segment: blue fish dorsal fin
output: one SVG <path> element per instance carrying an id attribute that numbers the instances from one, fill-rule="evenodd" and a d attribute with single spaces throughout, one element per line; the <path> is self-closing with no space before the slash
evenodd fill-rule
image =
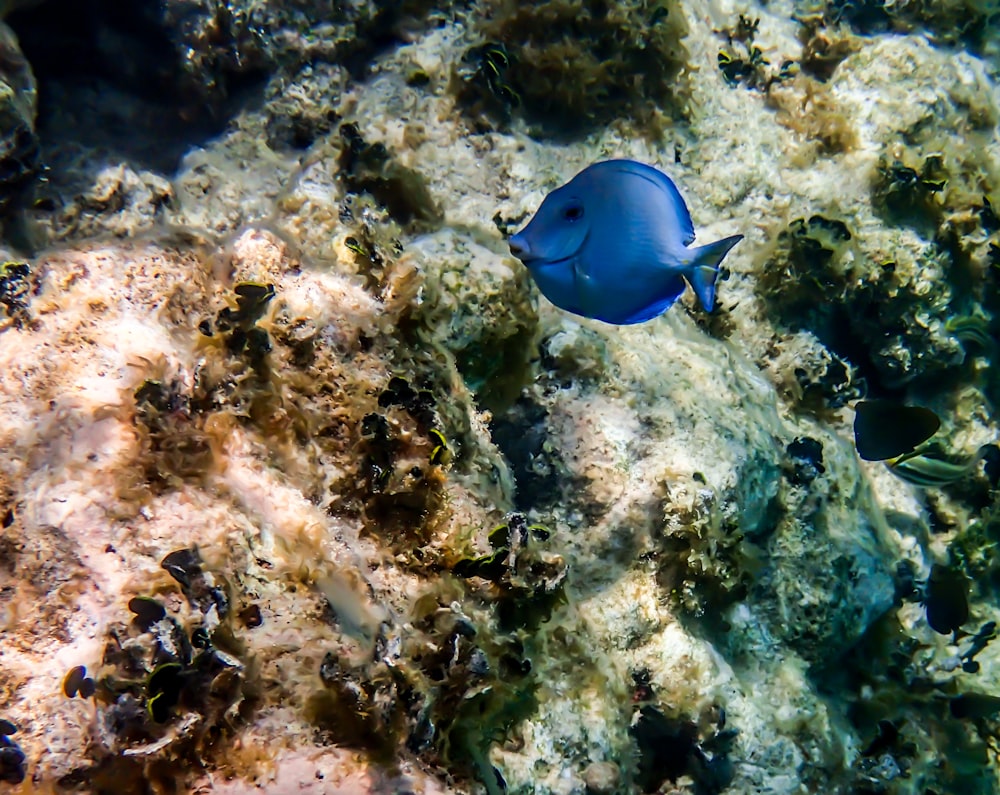
<path id="1" fill-rule="evenodd" d="M 693 222 L 685 202 L 671 179 L 665 174 L 657 169 L 637 161 L 627 160 L 617 160 L 612 162 L 618 165 L 621 170 L 649 181 L 666 193 L 675 212 L 675 218 L 679 228 L 683 245 L 688 246 L 694 241 L 695 237 Z"/>

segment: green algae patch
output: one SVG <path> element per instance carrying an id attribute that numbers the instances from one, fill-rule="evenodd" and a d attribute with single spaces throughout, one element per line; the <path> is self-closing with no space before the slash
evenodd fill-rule
<path id="1" fill-rule="evenodd" d="M 219 591 L 214 574 L 204 567 L 196 549 L 181 549 L 164 558 L 163 565 L 180 584 L 189 604 L 167 611 L 162 600 L 140 595 L 129 601 L 135 620 L 112 622 L 107 629 L 100 669 L 95 685 L 81 665 L 69 671 L 63 683 L 66 697 L 93 698 L 100 741 L 87 749 L 92 768 L 79 770 L 80 782 L 98 786 L 107 777 L 154 782 L 161 781 L 167 765 L 199 764 L 220 751 L 223 739 L 232 735 L 248 716 L 254 686 L 249 683 L 244 648 L 232 630 L 228 602 L 202 596 Z M 133 791 L 124 783 L 121 791 Z"/>
<path id="2" fill-rule="evenodd" d="M 443 219 L 443 213 L 429 192 L 424 179 L 419 172 L 399 163 L 382 143 L 369 144 L 365 141 L 356 124 L 350 123 L 340 127 L 343 144 L 339 158 L 339 165 L 348 193 L 368 193 L 381 205 L 385 207 L 396 222 L 403 226 L 414 224 L 424 228 L 438 226 Z"/>
<path id="3" fill-rule="evenodd" d="M 27 262 L 9 260 L 0 264 L 0 303 L 3 307 L 5 313 L 15 327 L 20 327 L 31 320 L 29 308 L 33 290 L 31 269 Z"/>
<path id="4" fill-rule="evenodd" d="M 809 330 L 837 357 L 849 362 L 870 383 L 891 389 L 912 381 L 923 381 L 936 375 L 955 373 L 957 344 L 943 332 L 952 288 L 944 276 L 948 273 L 948 255 L 936 245 L 926 245 L 917 261 L 898 261 L 855 235 L 842 220 L 818 215 L 797 219 L 778 231 L 759 257 L 760 267 L 757 288 L 768 310 L 781 326 L 794 331 Z M 923 315 L 914 314 L 919 305 Z"/>
<path id="5" fill-rule="evenodd" d="M 941 197 L 948 183 L 948 174 L 942 154 L 933 153 L 910 165 L 907 159 L 895 158 L 890 160 L 884 156 L 877 165 L 877 176 L 873 189 L 873 204 L 890 221 L 896 223 L 910 223 L 920 227 L 936 228 L 943 218 L 945 209 Z"/>
<path id="6" fill-rule="evenodd" d="M 548 620 L 555 606 L 565 600 L 564 587 L 567 571 L 566 563 L 561 556 L 544 548 L 552 533 L 540 525 L 529 525 L 523 514 L 511 514 L 503 524 L 499 525 L 490 532 L 488 539 L 493 551 L 480 557 L 460 559 L 452 568 L 453 573 L 464 578 L 481 578 L 492 583 L 496 590 L 495 600 L 499 625 L 502 631 L 536 630 L 539 624 Z"/>
<path id="7" fill-rule="evenodd" d="M 378 396 L 379 411 L 366 414 L 361 420 L 359 451 L 362 457 L 360 470 L 365 488 L 364 513 L 366 529 L 398 552 L 423 558 L 425 564 L 430 562 L 430 550 L 423 550 L 434 530 L 436 520 L 443 505 L 446 474 L 452 455 L 436 409 L 436 399 L 430 390 L 413 388 L 405 378 L 394 376 Z"/>
<path id="8" fill-rule="evenodd" d="M 846 224 L 839 220 L 814 215 L 808 218 L 797 218 L 777 234 L 758 281 L 758 290 L 778 317 L 787 323 L 806 322 L 810 312 L 822 311 L 823 300 L 829 300 L 830 296 L 844 297 L 854 277 L 851 261 L 846 255 L 850 250 L 852 235 Z"/>
<path id="9" fill-rule="evenodd" d="M 832 25 L 845 24 L 859 34 L 866 35 L 891 32 L 906 33 L 923 30 L 937 42 L 951 46 L 964 46 L 974 51 L 982 50 L 997 33 L 998 23 L 995 4 L 982 0 L 946 0 L 942 2 L 915 2 L 893 3 L 871 2 L 830 2 L 819 5 L 821 17 L 825 23 Z"/>
<path id="10" fill-rule="evenodd" d="M 328 652 L 319 667 L 319 678 L 323 686 L 308 699 L 307 715 L 327 739 L 371 750 L 374 759 L 391 766 L 403 750 L 418 755 L 427 763 L 442 767 L 461 777 L 476 780 L 494 794 L 499 774 L 489 762 L 489 748 L 509 731 L 510 726 L 534 711 L 536 682 L 530 674 L 531 666 L 516 640 L 468 617 L 454 598 L 459 595 L 452 580 L 428 588 L 411 605 L 407 628 L 392 630 L 376 639 L 377 657 L 360 665 L 337 652 Z"/>
<path id="11" fill-rule="evenodd" d="M 484 43 L 466 56 L 472 67 L 452 79 L 452 88 L 465 112 L 475 117 L 491 116 L 501 122 L 506 115 L 520 114 L 544 136 L 579 136 L 619 118 L 631 118 L 640 129 L 656 130 L 660 115 L 684 117 L 689 96 L 687 71 L 689 55 L 683 41 L 689 30 L 680 3 L 612 3 L 601 0 L 551 0 L 529 4 L 503 0 L 481 0 L 477 16 L 481 21 L 476 28 Z M 496 42 L 505 45 L 500 56 Z"/>

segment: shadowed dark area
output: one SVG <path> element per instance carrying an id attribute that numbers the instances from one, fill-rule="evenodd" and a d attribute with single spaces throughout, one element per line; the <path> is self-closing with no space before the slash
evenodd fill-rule
<path id="1" fill-rule="evenodd" d="M 210 104 L 192 88 L 190 77 L 182 72 L 181 50 L 162 21 L 163 5 L 156 0 L 49 0 L 40 5 L 15 12 L 6 19 L 17 35 L 39 83 L 39 131 L 44 155 L 50 163 L 60 157 L 63 147 L 74 144 L 110 153 L 139 167 L 172 174 L 186 150 L 222 132 L 232 111 L 259 87 L 261 74 L 250 71 L 242 74 L 220 72 L 218 98 Z"/>

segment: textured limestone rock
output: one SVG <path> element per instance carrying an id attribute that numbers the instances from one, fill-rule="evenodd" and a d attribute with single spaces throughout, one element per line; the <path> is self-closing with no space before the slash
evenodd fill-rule
<path id="1" fill-rule="evenodd" d="M 950 382 L 960 351 L 942 330 L 952 296 L 977 297 L 946 283 L 954 255 L 979 279 L 990 251 L 976 192 L 992 183 L 992 79 L 973 56 L 945 56 L 914 36 L 859 38 L 821 90 L 805 80 L 787 84 L 778 110 L 761 89 L 727 85 L 717 60 L 741 9 L 729 2 L 684 6 L 692 82 L 689 120 L 650 140 L 622 121 L 579 141 L 533 139 L 519 123 L 482 127 L 457 111 L 452 81 L 481 40 L 461 12 L 426 16 L 424 3 L 382 20 L 364 3 L 319 19 L 312 4 L 258 4 L 262 18 L 191 1 L 168 6 L 192 53 L 183 92 L 214 104 L 258 68 L 267 82 L 258 101 L 237 110 L 220 136 L 189 144 L 176 172 L 141 166 L 117 149 L 53 160 L 67 196 L 29 212 L 62 248 L 5 265 L 0 358 L 0 619 L 5 629 L 0 691 L 31 786 L 155 785 L 165 770 L 188 786 L 287 788 L 499 792 L 588 792 L 855 792 L 877 780 L 907 791 L 965 791 L 970 769 L 996 777 L 975 725 L 953 722 L 943 701 L 970 686 L 957 645 L 929 629 L 913 589 L 958 538 L 978 571 L 987 571 L 991 535 L 984 473 L 947 492 L 918 492 L 878 464 L 859 463 L 851 446 L 849 402 L 862 394 L 857 349 L 837 347 L 822 322 L 791 329 L 761 290 L 790 291 L 789 276 L 766 279 L 777 239 L 801 218 L 809 251 L 838 219 L 853 235 L 829 262 L 842 290 L 808 294 L 808 309 L 887 307 L 858 321 L 871 333 L 900 318 L 905 328 L 871 343 L 876 373 L 906 391 L 912 369 L 935 376 L 927 393 L 959 450 L 989 441 L 996 427 L 978 384 Z M 675 177 L 704 240 L 743 231 L 711 317 L 684 298 L 665 318 L 631 329 L 569 319 L 542 300 L 503 242 L 549 192 L 591 161 L 612 155 L 655 162 Z M 942 141 L 958 165 L 942 197 L 929 171 L 925 192 L 954 206 L 921 205 L 921 223 L 900 223 L 879 184 L 880 160 L 906 135 L 914 168 Z M 803 48 L 788 2 L 763 11 L 757 42 L 776 66 Z M 852 135 L 832 149 L 802 120 L 842 112 Z M 897 747 L 866 757 L 884 719 L 903 726 Z M 63 676 L 84 664 L 95 695 L 67 697 Z M 268 44 L 310 56 L 288 73 L 273 50 L 255 50 L 264 31 Z M 974 594 L 969 631 L 996 617 L 985 591 Z M 994 686 L 997 651 L 987 645 L 975 686 Z M 362 40 L 385 21 L 398 38 L 379 49 Z"/>

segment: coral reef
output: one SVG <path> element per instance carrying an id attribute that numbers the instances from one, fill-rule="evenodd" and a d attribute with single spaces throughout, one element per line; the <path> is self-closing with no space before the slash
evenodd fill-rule
<path id="1" fill-rule="evenodd" d="M 998 705 L 997 502 L 995 319 L 1000 311 L 996 80 L 987 39 L 952 15 L 988 30 L 990 19 L 970 4 L 793 3 L 744 9 L 727 2 L 360 3 L 172 1 L 142 6 L 50 0 L 4 11 L 43 87 L 37 142 L 49 171 L 9 221 L 0 279 L 0 465 L 1 781 L 28 791 L 226 791 L 536 793 L 993 793 Z M 621 329 L 565 316 L 541 298 L 504 241 L 550 190 L 591 162 L 613 156 L 653 162 L 677 181 L 701 237 L 747 236 L 720 276 L 717 312 L 706 316 L 689 294 L 656 322 Z M 860 461 L 852 443 L 852 402 L 861 396 L 929 407 L 942 419 L 932 446 L 905 462 Z"/>
<path id="2" fill-rule="evenodd" d="M 925 28 L 937 41 L 946 44 L 961 44 L 974 50 L 981 50 L 996 29 L 996 8 L 992 3 L 979 0 L 951 0 L 947 2 L 929 2 L 925 0 L 909 0 L 888 4 L 880 1 L 862 0 L 836 0 L 823 4 L 822 14 L 825 20 L 834 23 L 845 23 L 860 34 L 870 34 L 890 31 L 907 32 Z M 814 5 L 807 1 L 806 7 Z"/>
<path id="3" fill-rule="evenodd" d="M 74 647 L 73 660 L 95 671 L 97 723 L 89 752 L 42 762 L 35 775 L 94 786 L 115 776 L 135 783 L 157 778 L 166 759 L 205 760 L 252 715 L 258 723 L 283 704 L 301 704 L 298 727 L 287 725 L 286 748 L 320 728 L 365 720 L 377 700 L 388 713 L 347 739 L 383 756 L 396 742 L 435 748 L 458 773 L 482 761 L 485 750 L 463 730 L 450 742 L 451 727 L 464 720 L 448 703 L 470 699 L 469 688 L 482 689 L 477 719 L 486 714 L 498 687 L 489 683 L 518 653 L 470 644 L 442 690 L 431 650 L 474 636 L 485 615 L 448 622 L 442 616 L 462 593 L 436 570 L 444 550 L 465 545 L 466 521 L 488 524 L 487 514 L 441 476 L 449 457 L 428 443 L 445 444 L 431 391 L 418 396 L 385 371 L 377 319 L 386 309 L 341 278 L 302 270 L 275 236 L 250 232 L 238 241 L 230 258 L 236 299 L 199 323 L 200 307 L 220 302 L 224 291 L 211 276 L 210 262 L 142 243 L 130 250 L 94 249 L 45 259 L 33 330 L 21 330 L 20 345 L 45 346 L 53 336 L 88 347 L 128 326 L 145 329 L 103 350 L 113 358 L 86 357 L 71 371 L 18 359 L 19 345 L 4 345 L 4 373 L 23 384 L 22 404 L 48 405 L 54 422 L 47 442 L 9 413 L 4 444 L 22 469 L 5 469 L 9 574 L 49 595 L 31 608 L 7 602 L 7 622 L 29 623 L 45 633 L 35 644 L 10 649 L 10 693 L 29 685 L 49 714 L 81 715 L 55 684 L 44 697 L 37 662 L 51 643 L 84 630 L 91 646 Z M 77 506 L 62 518 L 47 513 L 54 504 L 31 497 L 32 458 L 61 447 L 71 476 L 57 487 Z M 369 555 L 384 562 L 389 580 L 417 576 L 410 586 L 376 584 L 348 561 Z M 327 691 L 337 670 L 353 671 L 371 695 L 351 701 Z M 313 632 L 312 651 L 288 668 L 278 636 Z M 28 743 L 45 736 L 45 723 L 30 720 L 25 701 L 7 708 Z M 420 629 L 422 640 L 394 624 L 393 614 Z M 320 506 L 336 504 L 337 531 Z M 291 677 L 276 690 L 274 665 Z M 363 399 L 371 383 L 386 385 L 387 390 Z M 381 650 L 373 663 L 363 663 L 374 642 Z M 320 323 L 315 347 L 310 346 L 310 323 Z M 239 617 L 255 606 L 257 618 L 248 625 Z M 445 495 L 462 505 L 462 514 L 446 507 Z M 382 441 L 368 429 L 382 417 Z M 91 731 L 86 721 L 76 725 L 80 740 Z M 346 536 L 349 515 L 363 520 Z M 409 703 L 409 718 L 396 710 L 403 700 Z M 61 383 L 75 385 L 53 401 Z M 33 575 L 28 559 L 44 561 Z"/>
<path id="4" fill-rule="evenodd" d="M 500 122 L 518 113 L 546 134 L 578 135 L 618 119 L 633 119 L 641 126 L 656 126 L 660 116 L 683 115 L 686 110 L 688 57 L 683 41 L 688 29 L 682 4 L 675 2 L 607 2 L 603 0 L 549 0 L 528 5 L 507 0 L 482 0 L 475 10 L 479 43 L 466 53 L 464 68 L 458 69 L 451 80 L 459 105 L 476 120 L 485 113 Z"/>

